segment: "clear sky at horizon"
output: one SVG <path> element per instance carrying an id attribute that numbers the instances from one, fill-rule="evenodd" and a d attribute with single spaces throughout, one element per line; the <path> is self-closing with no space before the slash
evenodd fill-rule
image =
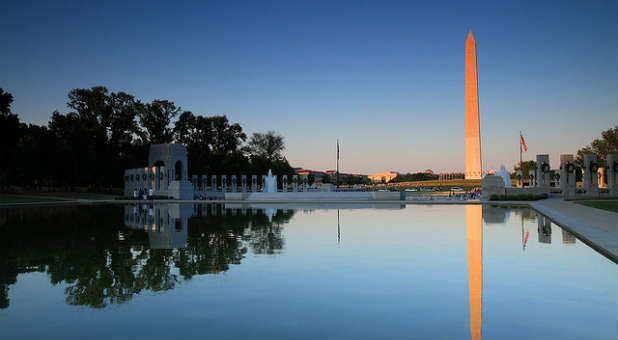
<path id="1" fill-rule="evenodd" d="M 69 89 L 102 85 L 113 91 L 127 91 L 141 100 L 168 99 L 185 109 L 201 115 L 226 114 L 231 121 L 240 123 L 248 134 L 274 129 L 286 138 L 286 156 L 293 166 L 322 170 L 335 168 L 336 138 L 341 139 L 341 171 L 368 173 L 389 170 L 412 172 L 429 168 L 438 171 L 464 171 L 464 51 L 467 32 L 471 29 L 477 42 L 482 157 L 484 170 L 497 169 L 504 163 L 510 170 L 519 158 L 518 138 L 521 129 L 529 148 L 523 159 L 533 159 L 537 153 L 550 153 L 552 166 L 557 167 L 559 153 L 574 153 L 609 128 L 618 125 L 618 11 L 616 1 L 420 2 L 298 2 L 294 1 L 264 2 L 255 1 L 175 3 L 153 2 L 39 2 L 21 1 L 5 3 L 0 18 L 2 53 L 0 57 L 0 86 L 14 95 L 13 111 L 23 121 L 46 125 L 52 111 L 68 112 L 66 100 Z"/>

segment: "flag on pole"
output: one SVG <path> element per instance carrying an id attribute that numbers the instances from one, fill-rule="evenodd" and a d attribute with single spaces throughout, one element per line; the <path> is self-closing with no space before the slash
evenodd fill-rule
<path id="1" fill-rule="evenodd" d="M 337 160 L 339 160 L 339 143 L 337 138 Z"/>
<path id="2" fill-rule="evenodd" d="M 526 152 L 527 152 L 527 146 L 523 137 L 523 134 L 522 136 L 520 132 L 520 142 L 523 147 L 523 151 Z"/>

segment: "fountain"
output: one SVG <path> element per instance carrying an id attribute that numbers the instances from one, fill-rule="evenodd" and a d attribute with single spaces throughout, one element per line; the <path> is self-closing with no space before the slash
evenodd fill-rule
<path id="1" fill-rule="evenodd" d="M 277 182 L 276 177 L 272 175 L 271 169 L 269 169 L 267 177 L 265 179 L 265 184 L 263 190 L 263 192 L 274 193 L 278 192 L 277 191 Z"/>
<path id="2" fill-rule="evenodd" d="M 501 165 L 500 174 L 504 182 L 505 188 L 511 188 L 512 186 L 510 175 L 506 169 L 504 165 Z"/>

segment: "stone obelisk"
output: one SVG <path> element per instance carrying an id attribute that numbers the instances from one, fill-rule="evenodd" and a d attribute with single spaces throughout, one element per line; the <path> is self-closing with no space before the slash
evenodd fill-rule
<path id="1" fill-rule="evenodd" d="M 482 179 L 482 173 L 480 139 L 480 131 L 479 115 L 478 92 L 477 62 L 476 53 L 476 45 L 474 37 L 470 30 L 466 41 L 465 62 L 465 179 Z"/>

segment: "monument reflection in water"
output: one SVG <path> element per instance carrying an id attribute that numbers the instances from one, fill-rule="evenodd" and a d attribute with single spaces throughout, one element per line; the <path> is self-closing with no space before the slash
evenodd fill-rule
<path id="1" fill-rule="evenodd" d="M 132 204 L 126 205 L 59 207 L 6 209 L 0 217 L 1 246 L 0 306 L 1 338 L 87 337 L 87 333 L 109 338 L 170 337 L 193 338 L 290 338 L 291 333 L 321 339 L 326 333 L 338 338 L 484 338 L 525 337 L 534 338 L 579 338 L 582 334 L 613 335 L 615 324 L 607 310 L 615 311 L 616 303 L 598 303 L 616 295 L 615 266 L 564 231 L 559 243 L 560 229 L 530 209 L 481 205 L 450 206 L 390 205 L 284 205 L 285 210 L 271 204 L 253 205 Z M 146 328 L 133 326 L 159 319 L 165 309 L 167 322 L 180 326 L 171 328 L 155 321 Z M 88 316 L 93 314 L 75 306 L 96 307 L 97 320 Z M 582 309 L 592 316 L 583 321 L 575 314 Z M 185 316 L 199 315 L 198 322 Z M 130 325 L 118 320 L 133 320 Z M 511 324 L 526 326 L 514 329 Z"/>
<path id="2" fill-rule="evenodd" d="M 483 277 L 482 247 L 483 243 L 483 225 L 482 220 L 483 208 L 479 205 L 466 205 L 466 222 L 467 240 L 468 262 L 469 299 L 470 311 L 470 332 L 472 340 L 481 339 L 482 329 L 482 299 Z"/>

